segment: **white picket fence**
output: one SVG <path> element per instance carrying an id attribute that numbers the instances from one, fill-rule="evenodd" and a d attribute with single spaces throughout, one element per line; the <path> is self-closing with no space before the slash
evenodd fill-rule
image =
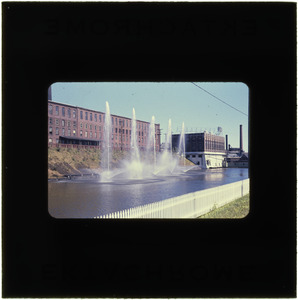
<path id="1" fill-rule="evenodd" d="M 120 218 L 149 218 L 153 219 L 158 218 L 195 218 L 208 212 L 215 207 L 218 208 L 249 193 L 249 179 L 244 180 L 208 189 L 186 194 L 180 196 L 167 199 L 161 201 L 132 208 L 96 217 L 97 218 L 113 218 L 111 219 Z"/>

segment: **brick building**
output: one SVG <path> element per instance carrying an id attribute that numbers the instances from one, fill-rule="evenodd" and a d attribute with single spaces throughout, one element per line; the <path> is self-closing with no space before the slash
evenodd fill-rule
<path id="1" fill-rule="evenodd" d="M 98 111 L 56 102 L 48 99 L 48 147 L 57 147 L 61 146 L 68 147 L 101 147 L 103 142 L 104 134 L 104 127 L 105 113 Z M 131 128 L 132 120 L 129 118 L 115 115 L 111 115 L 112 129 L 112 147 L 115 149 L 119 149 L 126 150 L 130 149 L 131 135 Z M 147 139 L 149 136 L 149 129 L 150 123 L 148 122 L 138 120 L 136 121 L 137 131 L 137 138 L 139 147 L 141 150 L 146 148 L 147 143 Z M 160 151 L 160 124 L 155 124 L 156 151 Z"/>

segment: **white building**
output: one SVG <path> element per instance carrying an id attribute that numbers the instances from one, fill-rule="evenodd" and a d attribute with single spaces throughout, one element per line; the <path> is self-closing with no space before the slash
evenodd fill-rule
<path id="1" fill-rule="evenodd" d="M 224 137 L 206 132 L 200 133 L 191 133 L 185 134 L 185 154 L 186 158 L 202 168 L 218 168 L 225 167 L 226 150 L 225 149 L 225 141 Z M 172 145 L 174 150 L 178 148 L 180 136 L 179 134 L 174 134 L 176 135 L 172 135 Z"/>
<path id="2" fill-rule="evenodd" d="M 212 168 L 220 168 L 225 167 L 225 163 L 226 153 L 224 152 L 186 152 L 186 158 L 193 162 L 195 164 L 205 169 Z"/>

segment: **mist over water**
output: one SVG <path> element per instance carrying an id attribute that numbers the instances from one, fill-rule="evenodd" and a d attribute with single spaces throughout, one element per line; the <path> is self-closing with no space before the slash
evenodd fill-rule
<path id="1" fill-rule="evenodd" d="M 183 163 L 185 166 L 185 159 L 184 161 L 185 155 L 185 134 L 184 123 L 183 121 L 182 126 L 179 142 L 178 155 L 183 158 Z"/>
<path id="2" fill-rule="evenodd" d="M 112 135 L 112 127 L 109 103 L 106 101 L 106 109 L 104 131 L 104 136 L 102 160 L 100 174 L 100 182 L 113 182 L 125 179 L 130 180 L 143 180 L 156 177 L 156 176 L 175 175 L 179 174 L 188 170 L 193 167 L 187 167 L 179 165 L 179 156 L 182 156 L 185 151 L 185 139 L 183 138 L 180 143 L 178 154 L 172 154 L 172 122 L 169 118 L 167 133 L 167 137 L 165 145 L 165 149 L 161 154 L 156 152 L 156 137 L 155 118 L 153 115 L 152 117 L 149 129 L 149 134 L 147 138 L 147 143 L 146 150 L 141 152 L 139 148 L 139 132 L 137 127 L 136 112 L 134 108 L 132 109 L 131 130 L 130 145 L 129 156 L 119 161 L 119 167 L 115 169 L 111 169 L 112 151 L 111 137 Z"/>
<path id="3" fill-rule="evenodd" d="M 111 119 L 109 103 L 106 100 L 105 124 L 104 122 L 104 137 L 102 150 L 101 163 L 101 168 L 103 171 L 101 175 L 102 179 L 105 180 L 109 179 L 111 175 L 110 172 L 110 164 L 112 153 L 112 146 L 111 142 L 112 132 Z"/>
<path id="4" fill-rule="evenodd" d="M 147 161 L 150 163 L 152 161 L 155 169 L 156 165 L 156 142 L 155 123 L 155 116 L 152 116 L 152 117 L 149 129 L 149 136 L 147 141 L 146 152 Z"/>

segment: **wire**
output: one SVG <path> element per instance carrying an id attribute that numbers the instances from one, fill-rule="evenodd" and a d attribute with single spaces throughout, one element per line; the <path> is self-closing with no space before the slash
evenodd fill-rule
<path id="1" fill-rule="evenodd" d="M 193 82 L 190 82 L 194 85 L 202 90 L 216 99 L 220 101 L 226 105 L 243 114 L 247 116 L 248 116 L 247 114 L 243 112 L 231 105 L 219 98 L 206 90 Z"/>

